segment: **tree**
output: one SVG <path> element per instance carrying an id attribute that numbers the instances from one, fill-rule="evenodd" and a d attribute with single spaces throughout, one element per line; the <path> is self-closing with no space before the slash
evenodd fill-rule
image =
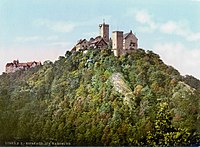
<path id="1" fill-rule="evenodd" d="M 153 130 L 148 132 L 147 139 L 147 144 L 152 145 L 164 145 L 171 146 L 187 145 L 191 144 L 191 139 L 194 138 L 196 139 L 198 134 L 190 132 L 186 129 L 182 128 L 176 128 L 173 126 L 171 121 L 172 119 L 170 111 L 166 108 L 168 108 L 168 104 L 164 102 L 160 104 L 159 108 L 154 124 L 154 128 Z"/>

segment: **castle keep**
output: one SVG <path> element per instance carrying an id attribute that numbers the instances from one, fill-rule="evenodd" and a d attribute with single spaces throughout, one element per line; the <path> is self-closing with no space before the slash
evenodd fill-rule
<path id="1" fill-rule="evenodd" d="M 100 36 L 108 43 L 109 41 L 109 25 L 104 23 L 99 25 Z"/>
<path id="2" fill-rule="evenodd" d="M 96 48 L 103 49 L 108 48 L 111 43 L 112 45 L 112 49 L 114 53 L 115 56 L 119 56 L 124 54 L 129 53 L 134 50 L 138 48 L 138 40 L 136 36 L 132 33 L 132 31 L 129 32 L 124 34 L 123 31 L 113 31 L 112 34 L 112 38 L 109 38 L 109 24 L 105 24 L 105 22 L 103 22 L 103 23 L 99 25 L 99 36 L 98 36 L 94 38 L 90 38 L 89 42 L 85 39 L 80 39 L 77 44 L 76 44 L 72 50 L 73 51 L 81 51 L 86 50 L 90 48 Z"/>
<path id="3" fill-rule="evenodd" d="M 113 31 L 112 36 L 112 49 L 114 53 L 115 56 L 119 56 L 122 52 L 123 48 L 123 32 L 121 31 Z"/>

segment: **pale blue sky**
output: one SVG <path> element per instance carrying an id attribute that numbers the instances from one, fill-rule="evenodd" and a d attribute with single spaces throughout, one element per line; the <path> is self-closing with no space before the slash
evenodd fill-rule
<path id="1" fill-rule="evenodd" d="M 178 69 L 183 74 L 191 74 L 200 79 L 200 68 L 198 68 L 200 64 L 200 0 L 135 0 L 49 0 L 0 0 L 0 72 L 4 71 L 6 63 L 18 58 L 22 62 L 37 60 L 45 61 L 49 59 L 55 61 L 59 55 L 64 55 L 66 51 L 71 49 L 79 38 L 88 38 L 97 36 L 99 32 L 98 25 L 103 19 L 110 24 L 110 37 L 113 30 L 122 30 L 125 32 L 134 31 L 139 39 L 139 47 L 149 50 L 153 50 L 154 52 L 159 54 L 166 64 L 171 65 Z"/>

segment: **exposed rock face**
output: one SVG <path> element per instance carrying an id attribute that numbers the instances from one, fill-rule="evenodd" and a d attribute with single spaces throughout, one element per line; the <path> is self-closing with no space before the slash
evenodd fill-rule
<path id="1" fill-rule="evenodd" d="M 133 106 L 133 102 L 135 97 L 131 89 L 126 83 L 123 77 L 120 73 L 113 73 L 110 79 L 112 84 L 113 84 L 115 91 L 116 91 L 123 95 L 124 97 L 123 102 L 124 104 L 129 106 L 131 109 Z"/>

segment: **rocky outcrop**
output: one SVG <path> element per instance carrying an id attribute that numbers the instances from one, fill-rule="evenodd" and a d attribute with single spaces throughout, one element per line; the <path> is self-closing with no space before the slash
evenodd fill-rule
<path id="1" fill-rule="evenodd" d="M 120 73 L 113 73 L 111 77 L 110 76 L 110 80 L 114 87 L 115 91 L 116 91 L 123 95 L 124 97 L 123 102 L 124 104 L 129 106 L 129 108 L 133 108 L 134 101 L 135 97 L 132 90 L 131 89 L 126 83 L 124 78 L 123 77 Z"/>

